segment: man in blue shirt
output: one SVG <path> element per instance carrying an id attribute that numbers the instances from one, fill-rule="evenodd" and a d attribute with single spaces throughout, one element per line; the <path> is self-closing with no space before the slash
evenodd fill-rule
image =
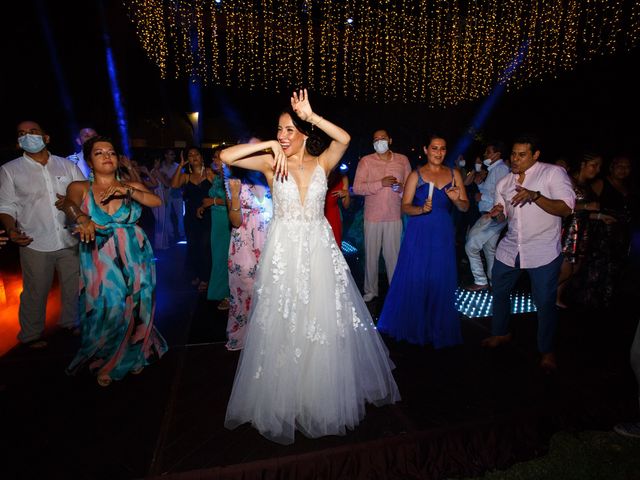
<path id="1" fill-rule="evenodd" d="M 478 207 L 481 216 L 469 231 L 465 247 L 474 281 L 474 283 L 464 288 L 471 291 L 478 291 L 488 289 L 497 245 L 501 232 L 506 225 L 506 221 L 498 222 L 487 215 L 494 205 L 496 183 L 509 173 L 509 168 L 501 158 L 504 147 L 503 142 L 495 141 L 487 144 L 484 154 L 484 164 L 487 168 L 488 172 L 484 181 L 478 185 L 479 193 Z M 483 250 L 488 270 L 485 272 L 481 256 L 479 256 Z"/>

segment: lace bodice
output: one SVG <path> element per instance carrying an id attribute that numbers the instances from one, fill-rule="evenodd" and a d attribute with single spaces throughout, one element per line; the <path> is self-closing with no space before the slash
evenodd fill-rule
<path id="1" fill-rule="evenodd" d="M 314 222 L 324 219 L 324 205 L 327 188 L 327 182 L 325 173 L 323 169 L 320 165 L 316 165 L 312 174 L 303 205 L 301 202 L 301 193 L 295 180 L 291 174 L 283 181 L 274 178 L 272 192 L 274 211 L 274 218 L 283 221 L 291 221 Z"/>

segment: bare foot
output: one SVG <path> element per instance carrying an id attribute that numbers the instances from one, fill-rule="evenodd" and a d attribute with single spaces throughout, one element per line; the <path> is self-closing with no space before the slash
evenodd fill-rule
<path id="1" fill-rule="evenodd" d="M 495 348 L 504 344 L 509 343 L 512 339 L 512 334 L 508 333 L 510 334 L 499 336 L 491 336 L 485 339 L 481 342 L 481 346 L 488 348 Z"/>

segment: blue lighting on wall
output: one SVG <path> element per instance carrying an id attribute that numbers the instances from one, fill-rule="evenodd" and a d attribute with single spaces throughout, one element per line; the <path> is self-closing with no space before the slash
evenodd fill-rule
<path id="1" fill-rule="evenodd" d="M 483 126 L 490 113 L 505 89 L 508 81 L 511 77 L 524 58 L 528 49 L 529 41 L 527 40 L 521 46 L 519 51 L 510 64 L 499 78 L 498 82 L 491 93 L 483 103 L 473 119 L 469 128 L 452 151 L 447 157 L 447 162 L 451 164 L 456 161 L 459 155 L 464 154 L 473 141 L 474 136 Z"/>
<path id="2" fill-rule="evenodd" d="M 128 131 L 128 126 L 125 109 L 124 108 L 120 90 L 118 85 L 115 62 L 110 42 L 110 37 L 108 32 L 103 4 L 99 1 L 101 21 L 103 32 L 103 37 L 105 49 L 107 68 L 114 107 L 116 113 L 118 129 L 121 137 L 122 145 L 122 151 L 127 157 L 131 157 L 131 152 Z"/>
<path id="3" fill-rule="evenodd" d="M 46 40 L 49 55 L 49 59 L 52 65 L 59 93 L 59 97 L 62 102 L 71 134 L 70 144 L 73 149 L 76 149 L 75 139 L 78 129 L 72 101 L 60 63 L 57 52 L 54 39 L 47 18 L 47 13 L 42 1 L 37 1 L 37 7 L 38 15 L 43 34 Z"/>

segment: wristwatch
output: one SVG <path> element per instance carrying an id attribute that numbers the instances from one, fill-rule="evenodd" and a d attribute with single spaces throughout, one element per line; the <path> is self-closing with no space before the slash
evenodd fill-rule
<path id="1" fill-rule="evenodd" d="M 536 202 L 541 196 L 541 195 L 540 191 L 538 191 L 534 192 L 535 195 L 533 199 L 532 197 L 532 202 Z"/>

